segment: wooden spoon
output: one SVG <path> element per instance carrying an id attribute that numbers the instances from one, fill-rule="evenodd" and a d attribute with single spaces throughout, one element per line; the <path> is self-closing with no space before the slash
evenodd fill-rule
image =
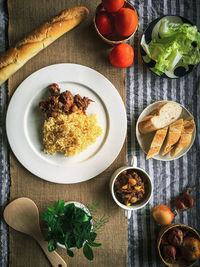
<path id="1" fill-rule="evenodd" d="M 16 230 L 24 233 L 33 237 L 39 244 L 43 250 L 53 267 L 67 267 L 67 264 L 65 262 L 55 251 L 51 252 L 48 251 L 48 246 L 42 235 L 39 223 L 39 213 L 38 209 L 36 205 L 32 200 L 28 198 L 23 197 L 17 199 L 13 201 L 9 204 L 6 207 L 3 215 L 5 220 L 8 225 Z"/>

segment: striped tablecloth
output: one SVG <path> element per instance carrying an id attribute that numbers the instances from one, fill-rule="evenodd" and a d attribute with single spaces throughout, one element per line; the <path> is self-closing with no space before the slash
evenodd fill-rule
<path id="1" fill-rule="evenodd" d="M 164 14 L 175 14 L 180 15 L 190 20 L 200 28 L 200 0 L 131 0 L 139 14 L 139 27 L 135 36 L 131 43 L 134 47 L 135 57 L 133 66 L 127 69 L 127 107 L 128 129 L 128 162 L 129 164 L 133 155 L 137 157 L 138 165 L 146 170 L 152 178 L 154 187 L 153 196 L 147 207 L 132 213 L 129 223 L 128 240 L 129 244 L 128 249 L 128 267 L 139 267 L 164 266 L 157 255 L 156 243 L 156 239 L 159 227 L 152 219 L 151 214 L 151 210 L 155 205 L 162 204 L 170 205 L 171 201 L 188 185 L 194 185 L 199 186 L 200 180 L 200 123 L 199 119 L 200 111 L 200 66 L 187 76 L 180 79 L 163 79 L 155 76 L 143 65 L 139 51 L 139 44 L 142 33 L 150 21 Z M 197 134 L 194 145 L 190 151 L 180 159 L 168 162 L 164 162 L 151 159 L 146 162 L 145 155 L 140 149 L 135 136 L 135 126 L 138 116 L 147 105 L 160 100 L 171 100 L 179 102 L 187 108 L 195 117 Z M 5 110 L 7 100 L 6 91 L 6 83 L 0 87 L 0 124 L 1 122 L 0 134 L 0 202 L 2 211 L 9 198 L 9 176 L 7 156 L 7 145 L 5 137 Z M 198 186 L 192 193 L 195 199 L 195 207 L 190 211 L 180 214 L 175 218 L 175 222 L 179 222 L 184 223 L 196 228 L 200 233 L 200 207 L 199 203 L 200 193 Z M 0 0 L 0 52 L 3 52 L 7 46 L 7 25 L 6 0 Z M 1 235 L 0 240 L 0 266 L 7 266 L 8 260 L 8 236 L 7 227 L 1 219 L 0 226 Z"/>
<path id="2" fill-rule="evenodd" d="M 5 206 L 8 201 L 9 195 L 9 186 L 10 182 L 9 173 L 8 163 L 7 148 L 7 144 L 5 130 L 5 118 L 7 98 L 7 85 L 5 82 L 0 88 L 0 201 L 1 215 Z M 0 218 L 0 266 L 3 267 L 7 266 L 8 260 L 8 228 L 2 219 L 2 215 Z M 7 47 L 7 25 L 8 19 L 7 15 L 6 2 L 5 0 L 0 0 L 0 53 L 4 51 Z"/>
<path id="3" fill-rule="evenodd" d="M 165 204 L 170 206 L 171 201 L 188 185 L 195 185 L 199 186 L 200 180 L 200 123 L 199 119 L 200 111 L 200 66 L 187 76 L 180 79 L 169 79 L 157 77 L 153 74 L 143 65 L 139 51 L 139 44 L 142 33 L 151 21 L 164 14 L 168 14 L 181 15 L 196 24 L 200 30 L 200 0 L 136 0 L 132 1 L 139 15 L 139 27 L 133 42 L 135 54 L 134 64 L 127 72 L 127 105 L 128 127 L 128 161 L 130 162 L 133 155 L 137 156 L 138 165 L 146 170 L 152 178 L 154 187 L 153 196 L 149 204 L 143 209 L 133 213 L 129 222 L 129 251 L 128 266 L 135 267 L 163 266 L 157 253 L 156 244 L 156 239 L 159 228 L 153 220 L 151 214 L 151 208 L 159 204 Z M 172 100 L 182 104 L 194 115 L 197 129 L 197 134 L 195 142 L 191 150 L 181 158 L 173 161 L 167 162 L 158 161 L 153 159 L 145 160 L 145 155 L 140 149 L 135 136 L 135 125 L 138 117 L 144 108 L 148 105 L 158 100 Z M 196 202 L 195 207 L 190 211 L 181 213 L 175 218 L 175 222 L 179 222 L 187 224 L 195 228 L 200 232 L 200 192 L 198 188 L 192 192 Z M 200 267 L 200 264 L 195 265 Z"/>

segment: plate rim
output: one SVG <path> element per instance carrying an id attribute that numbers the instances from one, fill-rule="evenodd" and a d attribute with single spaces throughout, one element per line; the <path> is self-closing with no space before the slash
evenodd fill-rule
<path id="1" fill-rule="evenodd" d="M 40 178 L 47 181 L 56 183 L 65 184 L 71 184 L 76 183 L 83 182 L 95 177 L 101 173 L 109 167 L 117 157 L 121 150 L 124 144 L 127 132 L 127 117 L 125 105 L 118 91 L 114 85 L 102 74 L 94 69 L 83 65 L 71 63 L 59 63 L 57 64 L 53 64 L 40 69 L 34 72 L 21 82 L 13 94 L 9 102 L 6 115 L 6 132 L 9 144 L 14 154 L 21 164 L 30 172 Z M 13 105 L 18 97 L 23 93 L 24 87 L 28 82 L 37 78 L 37 76 L 43 74 L 47 71 L 53 71 L 60 68 L 64 70 L 72 68 L 82 73 L 85 71 L 91 74 L 91 80 L 82 84 L 87 87 L 89 82 L 93 83 L 94 77 L 99 79 L 109 88 L 105 94 L 115 99 L 114 104 L 114 110 L 116 111 L 116 105 L 118 105 L 118 112 L 120 115 L 121 120 L 120 129 L 116 124 L 116 128 L 120 131 L 118 137 L 119 141 L 114 149 L 114 152 L 112 151 L 108 153 L 110 157 L 106 162 L 106 159 L 102 167 L 98 167 L 96 173 L 95 171 L 91 171 L 92 174 L 88 174 L 87 177 L 83 178 L 84 173 L 80 174 L 75 174 L 73 180 L 69 180 L 69 178 L 57 177 L 52 177 L 52 175 L 46 174 L 44 175 L 45 170 L 35 170 L 35 167 L 30 166 L 30 165 L 18 149 L 19 145 L 15 144 L 16 139 L 12 136 L 11 131 L 13 131 L 13 127 L 11 130 L 11 124 L 13 112 Z M 91 158 L 101 155 L 103 147 L 112 147 L 113 145 L 112 139 L 109 133 L 101 149 L 94 154 Z M 105 106 L 108 117 L 109 128 L 114 126 L 114 123 L 110 120 L 114 118 L 110 111 L 113 107 L 107 107 L 108 99 L 106 103 L 103 102 Z M 88 87 L 91 89 L 96 93 L 101 100 L 105 99 L 105 96 L 99 95 L 98 86 L 96 87 Z M 26 150 L 30 152 L 30 148 L 27 148 L 27 139 L 24 146 Z M 72 167 L 66 166 L 61 169 L 69 169 Z M 83 166 L 85 165 L 79 162 L 77 166 Z M 26 98 L 30 93 L 24 93 Z M 21 120 L 22 122 L 25 118 L 25 114 Z M 15 121 L 18 115 L 15 113 Z M 43 166 L 43 164 L 39 162 L 39 166 Z M 47 82 L 50 84 L 51 83 L 47 78 Z M 60 81 L 56 81 L 56 77 L 54 82 L 62 82 Z M 115 130 L 111 129 L 111 133 Z M 19 130 L 24 134 L 24 129 L 23 131 Z M 35 153 L 33 149 L 31 153 Z M 100 163 L 101 165 L 103 160 L 102 159 Z M 73 82 L 77 82 L 75 79 Z M 37 93 L 32 94 L 33 96 Z M 85 79 L 81 77 L 80 79 Z M 23 112 L 26 114 L 26 111 Z M 28 103 L 26 107 L 27 109 Z"/>

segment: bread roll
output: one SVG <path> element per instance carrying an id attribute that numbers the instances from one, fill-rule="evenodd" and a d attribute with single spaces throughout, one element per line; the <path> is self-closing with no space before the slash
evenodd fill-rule
<path id="1" fill-rule="evenodd" d="M 191 115 L 188 119 L 183 121 L 183 126 L 180 139 L 179 140 L 173 147 L 173 148 L 170 152 L 171 157 L 173 157 L 177 155 L 183 148 L 189 146 L 191 142 L 192 137 L 192 133 L 193 133 L 195 126 L 194 119 Z"/>
<path id="2" fill-rule="evenodd" d="M 147 155 L 146 159 L 148 159 L 158 154 L 161 148 L 167 134 L 168 126 L 165 127 L 161 129 L 157 130 L 155 134 L 149 150 Z"/>
<path id="3" fill-rule="evenodd" d="M 29 60 L 37 54 L 43 49 L 45 48 L 62 35 L 69 31 L 76 26 L 85 18 L 88 16 L 89 12 L 87 8 L 82 6 L 75 7 L 69 8 L 65 10 L 60 14 L 54 18 L 42 25 L 37 28 L 27 35 L 23 40 L 18 42 L 16 45 L 0 55 L 0 86 L 4 82 L 13 74 L 19 69 Z"/>
<path id="4" fill-rule="evenodd" d="M 162 151 L 162 155 L 164 155 L 168 153 L 173 147 L 173 145 L 177 143 L 181 135 L 182 130 L 183 126 L 183 119 L 179 119 L 179 120 L 171 124 L 169 127 L 168 133 L 164 144 L 163 147 Z"/>
<path id="5" fill-rule="evenodd" d="M 180 116 L 182 111 L 182 107 L 177 103 L 171 102 L 166 102 L 162 104 L 158 107 L 158 108 L 152 111 L 150 115 L 145 118 L 141 121 L 139 122 L 138 126 L 140 133 L 145 134 L 165 127 L 177 120 Z"/>

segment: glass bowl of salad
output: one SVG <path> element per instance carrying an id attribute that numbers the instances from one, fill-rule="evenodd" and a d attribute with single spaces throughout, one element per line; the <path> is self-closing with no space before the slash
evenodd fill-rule
<path id="1" fill-rule="evenodd" d="M 140 50 L 143 61 L 146 66 L 155 74 L 161 77 L 172 78 L 179 78 L 184 76 L 189 73 L 197 66 L 200 61 L 200 33 L 198 30 L 197 26 L 193 25 L 189 20 L 180 16 L 174 15 L 165 15 L 158 18 L 150 23 L 144 32 L 141 38 L 140 45 Z"/>

